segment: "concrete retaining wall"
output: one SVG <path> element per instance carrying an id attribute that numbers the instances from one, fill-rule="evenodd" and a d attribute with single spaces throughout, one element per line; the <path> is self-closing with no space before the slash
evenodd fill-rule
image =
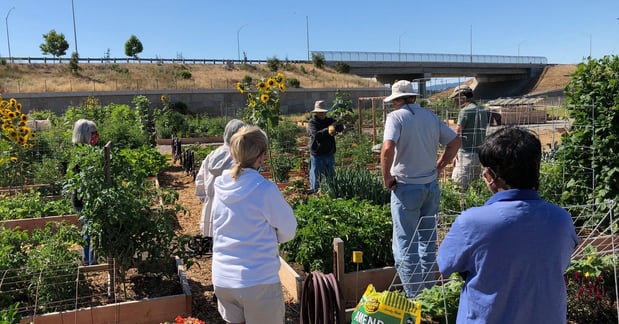
<path id="1" fill-rule="evenodd" d="M 63 113 L 70 106 L 79 106 L 89 97 L 96 97 L 103 106 L 113 103 L 129 105 L 134 108 L 133 98 L 138 95 L 144 95 L 149 99 L 153 107 L 162 107 L 160 99 L 163 94 L 169 97 L 171 102 L 184 102 L 192 113 L 206 113 L 210 116 L 233 116 L 237 110 L 245 106 L 246 96 L 240 93 L 235 89 L 221 89 L 217 90 L 195 89 L 192 90 L 153 90 L 131 91 L 95 92 L 32 93 L 3 93 L 3 98 L 15 98 L 21 103 L 25 112 L 33 110 L 49 110 L 59 115 Z M 333 101 L 337 89 L 333 88 L 315 89 L 289 89 L 281 97 L 281 109 L 283 114 L 290 114 L 307 112 L 311 110 L 316 100 L 324 100 L 328 103 Z M 339 88 L 340 92 L 345 92 L 349 94 L 355 106 L 359 97 L 371 97 L 386 96 L 390 94 L 390 88 Z"/>

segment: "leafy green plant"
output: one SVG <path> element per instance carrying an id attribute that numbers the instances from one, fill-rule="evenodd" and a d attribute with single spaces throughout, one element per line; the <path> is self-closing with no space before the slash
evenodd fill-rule
<path id="1" fill-rule="evenodd" d="M 322 69 L 326 63 L 324 55 L 320 53 L 312 53 L 311 57 L 312 61 L 312 62 L 316 68 Z"/>
<path id="2" fill-rule="evenodd" d="M 289 178 L 290 178 L 289 173 L 292 169 L 294 165 L 294 160 L 292 157 L 282 154 L 276 154 L 270 158 L 269 163 L 270 161 L 270 168 L 273 179 L 275 182 L 280 183 L 288 182 Z"/>
<path id="3" fill-rule="evenodd" d="M 19 303 L 14 303 L 16 304 L 11 305 L 6 309 L 4 309 L 0 310 L 0 324 L 19 324 L 21 320 L 21 316 L 18 313 L 18 311 Z"/>
<path id="4" fill-rule="evenodd" d="M 11 197 L 3 197 L 0 201 L 0 220 L 21 219 L 74 214 L 75 210 L 68 199 L 50 200 L 43 197 L 39 191 L 32 190 L 24 193 L 19 193 Z"/>
<path id="5" fill-rule="evenodd" d="M 393 256 L 391 250 L 391 236 L 384 233 L 391 233 L 391 220 L 389 207 L 375 205 L 367 201 L 360 201 L 356 199 L 333 199 L 329 197 L 309 197 L 306 202 L 297 205 L 293 208 L 299 225 L 295 239 L 281 246 L 288 259 L 303 265 L 306 271 L 332 272 L 333 267 L 332 244 L 333 239 L 339 237 L 345 241 L 345 271 L 352 271 L 357 269 L 357 264 L 352 263 L 352 251 L 364 251 L 364 261 L 358 269 L 369 269 L 393 265 Z"/>
<path id="6" fill-rule="evenodd" d="M 415 297 L 420 302 L 422 317 L 430 319 L 439 323 L 455 323 L 460 297 L 460 293 L 464 282 L 460 276 L 456 272 L 442 285 L 436 285 L 429 289 L 425 289 Z"/>
<path id="7" fill-rule="evenodd" d="M 354 199 L 367 200 L 376 205 L 382 205 L 389 204 L 390 200 L 390 191 L 383 187 L 382 178 L 379 173 L 373 172 L 366 169 L 337 168 L 333 177 L 324 178 L 321 184 L 321 192 L 332 198 Z"/>
<path id="8" fill-rule="evenodd" d="M 590 58 L 585 62 L 578 65 L 577 69 L 565 90 L 567 107 L 569 118 L 573 121 L 569 131 L 563 134 L 557 157 L 563 164 L 566 174 L 570 174 L 570 179 L 566 184 L 565 191 L 562 198 L 564 204 L 582 204 L 619 198 L 619 161 L 616 157 L 617 142 L 619 138 L 619 103 L 615 95 L 619 90 L 619 57 L 614 55 L 596 59 Z M 591 183 L 595 183 L 594 189 Z"/>
<path id="9" fill-rule="evenodd" d="M 615 307 L 616 299 L 615 292 L 614 259 L 614 255 L 602 255 L 592 246 L 588 246 L 583 249 L 582 256 L 573 259 L 565 274 L 565 278 L 567 286 L 568 306 L 568 319 L 578 323 L 608 323 L 617 321 L 617 312 Z"/>
<path id="10" fill-rule="evenodd" d="M 69 165 L 68 179 L 65 188 L 66 192 L 76 192 L 83 202 L 83 209 L 79 216 L 85 225 L 83 229 L 84 233 L 91 237 L 97 255 L 115 258 L 119 270 L 119 274 L 123 279 L 127 269 L 142 261 L 150 261 L 168 259 L 175 255 L 179 256 L 187 266 L 191 265 L 188 255 L 184 248 L 189 238 L 185 235 L 176 235 L 173 225 L 177 214 L 183 208 L 176 203 L 178 196 L 177 192 L 156 187 L 146 177 L 149 173 L 145 166 L 140 164 L 141 159 L 131 160 L 116 149 L 112 149 L 110 165 L 109 180 L 107 181 L 102 149 L 90 146 L 83 146 L 74 148 L 73 159 Z M 73 170 L 79 165 L 79 173 Z"/>

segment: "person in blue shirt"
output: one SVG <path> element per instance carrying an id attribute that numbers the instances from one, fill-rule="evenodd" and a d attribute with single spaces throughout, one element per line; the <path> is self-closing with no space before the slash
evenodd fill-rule
<path id="1" fill-rule="evenodd" d="M 543 200 L 538 194 L 541 154 L 540 140 L 528 130 L 516 127 L 505 127 L 489 135 L 479 148 L 479 157 L 482 167 L 482 178 L 493 195 L 483 206 L 470 208 L 457 217 L 438 249 L 437 263 L 442 276 L 447 277 L 458 272 L 464 279 L 457 316 L 457 323 L 566 323 L 567 296 L 564 273 L 570 262 L 571 255 L 578 242 L 571 216 L 567 211 L 556 205 Z"/>

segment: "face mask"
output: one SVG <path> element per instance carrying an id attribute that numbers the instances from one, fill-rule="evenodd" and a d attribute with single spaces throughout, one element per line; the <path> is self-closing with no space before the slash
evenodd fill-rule
<path id="1" fill-rule="evenodd" d="M 93 134 L 92 133 L 90 143 L 91 145 L 95 145 L 97 142 L 99 138 L 99 134 L 97 133 Z"/>

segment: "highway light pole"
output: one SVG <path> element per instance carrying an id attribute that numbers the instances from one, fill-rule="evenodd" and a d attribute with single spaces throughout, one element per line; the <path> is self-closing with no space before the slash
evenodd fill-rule
<path id="1" fill-rule="evenodd" d="M 398 60 L 401 61 L 401 38 L 407 33 L 405 32 L 401 34 L 398 39 Z"/>
<path id="2" fill-rule="evenodd" d="M 77 55 L 78 53 L 77 39 L 76 32 L 75 13 L 74 8 L 74 1 L 72 0 L 72 11 L 73 27 L 74 33 L 75 51 Z"/>
<path id="3" fill-rule="evenodd" d="M 9 57 L 9 62 L 12 62 L 12 58 L 10 46 L 10 42 L 8 24 L 8 18 L 11 12 L 15 7 L 12 7 L 8 12 L 5 18 L 5 22 L 7 38 L 8 53 Z"/>
<path id="4" fill-rule="evenodd" d="M 237 29 L 237 54 L 239 62 L 241 60 L 240 55 L 240 39 L 239 34 L 240 36 L 240 31 L 246 26 L 248 25 L 246 24 Z"/>

